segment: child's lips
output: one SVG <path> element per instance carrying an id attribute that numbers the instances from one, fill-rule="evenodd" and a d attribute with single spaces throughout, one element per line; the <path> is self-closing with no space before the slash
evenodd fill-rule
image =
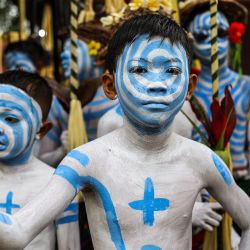
<path id="1" fill-rule="evenodd" d="M 169 105 L 167 103 L 151 102 L 147 102 L 143 104 L 144 107 L 148 109 L 155 110 L 162 110 L 166 109 Z"/>

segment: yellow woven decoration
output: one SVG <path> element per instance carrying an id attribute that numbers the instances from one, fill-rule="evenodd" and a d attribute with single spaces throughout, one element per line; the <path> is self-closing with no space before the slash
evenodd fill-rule
<path id="1" fill-rule="evenodd" d="M 25 22 L 26 10 L 25 6 L 26 6 L 25 0 L 19 0 L 19 40 L 24 40 L 28 37 L 27 36 L 25 29 Z"/>
<path id="2" fill-rule="evenodd" d="M 85 6 L 84 10 L 81 11 L 78 18 L 78 23 L 82 23 L 87 22 L 94 20 L 95 16 L 95 13 L 93 7 L 93 0 L 85 0 Z"/>
<path id="3" fill-rule="evenodd" d="M 71 96 L 70 109 L 68 127 L 68 149 L 69 151 L 76 147 L 77 147 L 87 142 L 87 134 L 82 112 L 81 103 L 77 98 L 77 96 L 71 91 Z M 71 0 L 71 28 L 70 32 L 71 44 L 71 69 L 70 84 L 76 91 L 79 87 L 79 82 L 77 78 L 78 71 L 77 56 L 77 39 L 78 39 L 76 31 L 77 29 L 77 16 L 78 12 L 77 5 L 77 0 Z"/>
<path id="4" fill-rule="evenodd" d="M 68 139 L 68 151 L 69 151 L 83 144 L 88 142 L 88 141 L 85 124 L 83 119 L 82 116 L 83 116 L 82 112 L 81 103 L 80 101 L 76 99 L 72 99 L 70 103 L 70 111 L 68 127 L 69 136 Z"/>
<path id="5" fill-rule="evenodd" d="M 45 36 L 42 38 L 41 43 L 46 50 L 51 51 L 53 50 L 53 29 L 52 14 L 52 10 L 50 5 L 48 4 L 46 4 L 44 8 L 44 10 L 42 22 L 42 30 L 43 28 L 46 32 L 46 36 Z M 52 64 L 47 67 L 45 67 L 40 71 L 41 76 L 45 77 L 49 77 L 53 78 L 53 73 L 54 71 L 53 64 Z"/>

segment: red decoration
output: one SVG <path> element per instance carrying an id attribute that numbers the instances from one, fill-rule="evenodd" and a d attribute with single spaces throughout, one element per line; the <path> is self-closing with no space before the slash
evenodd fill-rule
<path id="1" fill-rule="evenodd" d="M 241 43 L 242 36 L 244 35 L 245 31 L 246 28 L 244 24 L 239 22 L 232 22 L 230 26 L 228 31 L 229 39 L 232 43 L 239 44 Z"/>
<path id="2" fill-rule="evenodd" d="M 208 117 L 203 107 L 199 102 L 198 99 L 193 96 L 190 101 L 192 109 L 196 115 L 197 119 L 202 123 L 206 131 L 208 136 L 206 139 L 204 134 L 203 137 L 204 139 L 205 137 L 207 146 L 208 146 L 214 150 L 224 150 L 229 141 L 230 137 L 232 134 L 236 124 L 236 114 L 233 100 L 230 93 L 229 86 L 225 87 L 225 95 L 221 102 L 221 103 L 216 99 L 213 100 L 210 107 L 211 111 L 211 121 Z"/>

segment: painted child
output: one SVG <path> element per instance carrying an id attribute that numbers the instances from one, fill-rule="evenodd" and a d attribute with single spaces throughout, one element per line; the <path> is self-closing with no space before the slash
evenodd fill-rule
<path id="1" fill-rule="evenodd" d="M 56 166 L 66 154 L 67 151 L 68 135 L 67 131 L 68 127 L 68 119 L 69 115 L 67 110 L 63 106 L 58 98 L 54 97 L 52 102 L 52 106 L 48 118 L 48 120 L 52 122 L 54 126 L 43 139 L 41 145 L 39 156 L 40 159 L 51 165 Z M 100 117 L 117 104 L 117 101 L 110 100 L 105 95 L 101 86 L 100 86 L 93 92 L 92 101 L 83 107 L 83 115 L 86 125 L 88 137 L 90 141 L 96 138 L 97 130 L 97 123 Z M 86 80 L 93 78 L 100 78 L 100 82 L 101 84 L 102 67 L 95 65 L 94 57 L 90 53 L 89 48 L 85 42 L 79 39 L 77 43 L 78 47 L 78 65 L 79 71 L 78 78 L 83 85 Z M 65 77 L 69 77 L 70 73 L 70 42 L 68 39 L 65 44 L 64 49 L 61 55 Z M 91 91 L 90 89 L 86 89 L 86 91 Z"/>
<path id="2" fill-rule="evenodd" d="M 95 250 L 127 249 L 132 250 L 186 250 L 191 249 L 191 213 L 197 196 L 201 189 L 206 187 L 232 216 L 242 230 L 240 250 L 248 250 L 250 243 L 250 218 L 248 212 L 250 201 L 246 194 L 238 187 L 221 159 L 206 146 L 170 132 L 169 127 L 187 97 L 191 96 L 196 75 L 189 75 L 189 67 L 191 59 L 191 46 L 185 31 L 172 20 L 165 16 L 150 14 L 135 17 L 124 22 L 110 41 L 107 58 L 107 65 L 110 73 L 104 74 L 103 82 L 106 95 L 112 98 L 117 94 L 124 114 L 124 125 L 117 130 L 71 151 L 56 170 L 48 186 L 31 202 L 13 216 L 1 212 L 0 235 L 0 246 L 4 249 L 18 249 L 24 246 L 61 211 L 65 208 L 79 190 L 84 190 L 88 217 Z M 48 205 L 44 208 L 40 208 L 44 203 Z"/>
<path id="3" fill-rule="evenodd" d="M 0 75 L 0 180 L 0 211 L 13 215 L 44 189 L 53 175 L 54 170 L 50 167 L 37 159 L 32 155 L 33 142 L 36 136 L 43 136 L 51 126 L 51 124 L 44 122 L 49 111 L 52 95 L 51 90 L 48 86 L 45 80 L 38 75 L 29 73 L 22 71 L 7 71 Z M 36 237 L 24 250 L 55 250 L 56 238 L 59 249 L 80 249 L 79 242 L 78 213 L 78 204 L 74 201 L 67 207 L 63 213 L 59 214 L 54 220 L 47 224 L 45 229 L 40 233 Z M 48 214 L 52 208 L 44 201 L 41 207 L 43 210 L 46 206 L 49 209 Z M 36 214 L 34 211 L 30 210 L 29 214 Z"/>
<path id="4" fill-rule="evenodd" d="M 4 52 L 4 66 L 5 70 L 10 70 L 21 69 L 25 71 L 33 73 L 38 72 L 45 66 L 49 65 L 49 54 L 44 49 L 37 41 L 33 40 L 28 40 L 24 41 L 20 41 L 11 43 L 9 43 Z"/>
<path id="5" fill-rule="evenodd" d="M 230 45 L 227 33 L 230 24 L 223 12 L 218 12 L 218 46 L 219 68 L 218 77 L 219 75 L 219 98 L 221 99 L 224 94 L 224 90 L 227 85 L 231 85 L 232 89 L 231 90 L 232 97 L 235 104 L 236 116 L 237 116 L 236 127 L 230 139 L 230 146 L 235 177 L 239 178 L 246 175 L 248 172 L 248 168 L 247 154 L 245 150 L 247 130 L 247 118 L 250 108 L 250 78 L 246 76 L 239 77 L 239 74 L 233 71 L 229 68 L 228 61 L 229 49 Z M 211 48 L 210 41 L 210 12 L 205 10 L 202 12 L 198 12 L 191 21 L 187 29 L 193 34 L 194 40 L 194 52 L 197 57 L 200 60 L 202 69 L 199 75 L 196 89 L 194 94 L 200 101 L 210 116 L 210 107 L 212 96 L 211 62 L 210 49 Z M 193 135 L 193 139 L 200 140 L 198 133 L 194 132 Z M 236 8 L 238 3 L 234 3 Z M 226 6 L 227 1 L 223 2 Z"/>

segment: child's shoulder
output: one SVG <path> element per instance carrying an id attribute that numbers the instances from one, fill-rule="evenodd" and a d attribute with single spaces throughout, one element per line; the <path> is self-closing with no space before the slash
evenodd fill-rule
<path id="1" fill-rule="evenodd" d="M 184 137 L 180 135 L 174 133 L 176 142 L 176 144 L 180 153 L 195 161 L 197 161 L 201 162 L 204 160 L 209 159 L 211 158 L 212 150 L 208 147 L 205 145 L 201 143 Z"/>
<path id="2" fill-rule="evenodd" d="M 35 174 L 36 172 L 39 177 L 39 175 L 42 176 L 46 177 L 46 176 L 50 177 L 53 173 L 55 169 L 43 162 L 35 157 L 32 157 L 31 161 L 30 162 L 30 166 L 31 164 L 30 168 L 35 171 Z"/>

